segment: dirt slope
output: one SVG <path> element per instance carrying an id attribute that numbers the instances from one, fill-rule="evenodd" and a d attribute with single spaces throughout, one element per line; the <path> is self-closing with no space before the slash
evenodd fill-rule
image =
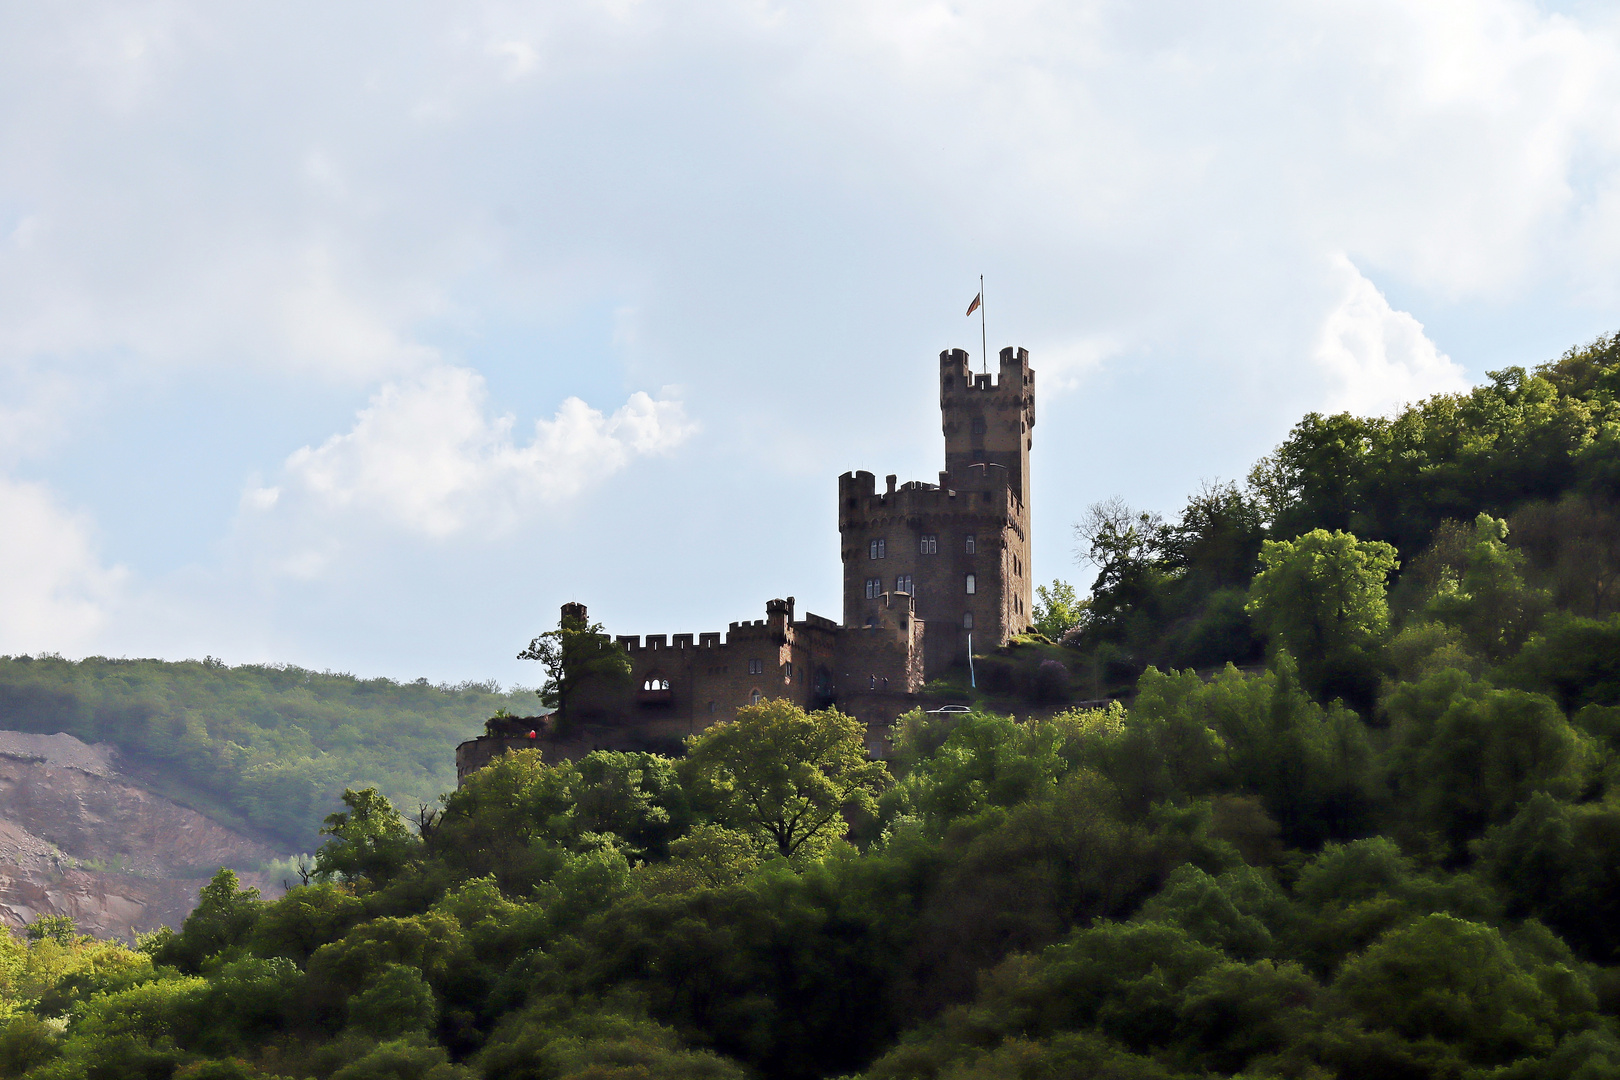
<path id="1" fill-rule="evenodd" d="M 177 926 L 196 901 L 198 889 L 221 866 L 252 868 L 281 853 L 143 788 L 119 770 L 115 749 L 104 744 L 89 746 L 66 734 L 42 735 L 4 731 L 0 733 L 0 922 L 16 929 L 42 913 L 71 915 L 83 932 L 124 939 L 163 925 Z M 258 874 L 243 873 L 244 882 L 267 888 Z"/>

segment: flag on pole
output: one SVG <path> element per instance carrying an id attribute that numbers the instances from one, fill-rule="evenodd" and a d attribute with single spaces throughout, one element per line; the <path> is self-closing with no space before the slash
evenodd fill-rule
<path id="1" fill-rule="evenodd" d="M 976 296 L 969 306 L 965 314 L 970 316 L 980 307 L 982 298 L 982 292 Z"/>

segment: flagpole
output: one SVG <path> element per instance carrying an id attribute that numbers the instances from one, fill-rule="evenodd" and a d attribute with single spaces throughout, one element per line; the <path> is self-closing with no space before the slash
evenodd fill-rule
<path id="1" fill-rule="evenodd" d="M 984 277 L 981 273 L 980 307 L 981 317 L 981 366 L 984 373 L 988 374 L 987 336 L 985 326 Z"/>

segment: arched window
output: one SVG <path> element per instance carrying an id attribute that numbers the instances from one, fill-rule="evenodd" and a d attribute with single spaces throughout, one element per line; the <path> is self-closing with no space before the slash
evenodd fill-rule
<path id="1" fill-rule="evenodd" d="M 758 689 L 751 690 L 750 699 L 750 704 L 757 705 L 761 702 L 763 695 Z"/>
<path id="2" fill-rule="evenodd" d="M 972 573 L 965 574 L 965 594 L 972 595 L 976 594 L 976 575 Z"/>
<path id="3" fill-rule="evenodd" d="M 965 538 L 965 554 L 975 554 L 976 543 L 974 534 L 968 534 Z"/>
<path id="4" fill-rule="evenodd" d="M 668 680 L 660 675 L 655 674 L 649 676 L 645 681 L 642 688 L 645 691 L 666 691 L 670 689 L 670 685 Z"/>

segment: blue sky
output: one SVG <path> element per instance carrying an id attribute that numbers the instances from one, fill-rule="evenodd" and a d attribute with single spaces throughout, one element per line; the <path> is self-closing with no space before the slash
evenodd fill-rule
<path id="1" fill-rule="evenodd" d="M 1310 408 L 1386 412 L 1407 399 L 1466 386 L 1505 364 L 1534 364 L 1620 324 L 1620 25 L 1604 6 L 1503 3 L 839 3 L 251 4 L 124 1 L 0 7 L 0 651 L 266 660 L 405 678 L 535 680 L 513 654 L 572 598 L 621 633 L 720 631 L 780 594 L 837 617 L 836 475 L 854 467 L 930 479 L 942 463 L 933 382 L 938 350 L 979 345 L 963 310 L 986 275 L 991 344 L 1029 347 L 1040 385 L 1033 469 L 1036 575 L 1087 581 L 1071 557 L 1070 523 L 1111 495 L 1170 515 L 1203 479 L 1238 478 Z"/>

